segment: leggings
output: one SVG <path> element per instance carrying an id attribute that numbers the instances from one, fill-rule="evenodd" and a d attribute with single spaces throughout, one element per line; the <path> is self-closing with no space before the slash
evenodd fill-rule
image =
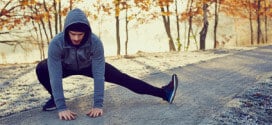
<path id="1" fill-rule="evenodd" d="M 141 94 L 145 94 L 150 95 L 164 99 L 166 98 L 165 92 L 162 88 L 158 88 L 151 85 L 143 81 L 130 76 L 124 73 L 123 73 L 109 63 L 105 63 L 105 81 L 108 82 L 122 86 L 136 93 Z M 38 64 L 36 68 L 36 74 L 39 81 L 49 93 L 52 98 L 52 90 L 51 88 L 49 75 L 47 63 L 47 58 L 39 63 Z M 65 78 L 72 75 L 82 75 L 93 78 L 92 69 L 91 65 L 89 67 L 82 69 L 78 71 L 73 71 L 65 69 L 65 67 L 62 67 L 63 73 L 63 78 Z"/>

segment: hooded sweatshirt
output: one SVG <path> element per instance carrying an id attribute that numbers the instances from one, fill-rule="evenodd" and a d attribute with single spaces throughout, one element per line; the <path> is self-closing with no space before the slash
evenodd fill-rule
<path id="1" fill-rule="evenodd" d="M 62 81 L 63 75 L 63 67 L 67 70 L 76 72 L 87 67 L 92 67 L 92 71 L 94 82 L 94 101 L 93 108 L 103 108 L 104 88 L 104 80 L 105 64 L 104 51 L 102 43 L 96 35 L 91 32 L 91 28 L 88 20 L 84 12 L 79 9 L 74 9 L 68 13 L 67 18 L 66 16 L 64 27 L 64 31 L 56 35 L 52 40 L 49 45 L 48 54 L 48 68 L 53 97 L 58 111 L 62 111 L 67 109 L 65 102 L 65 97 L 64 97 Z M 71 42 L 68 34 L 69 26 L 79 23 L 85 25 L 88 27 L 82 42 L 79 46 L 74 46 Z"/>

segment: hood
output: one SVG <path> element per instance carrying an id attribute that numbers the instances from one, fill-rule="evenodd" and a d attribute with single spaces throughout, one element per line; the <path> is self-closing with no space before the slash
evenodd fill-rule
<path id="1" fill-rule="evenodd" d="M 83 11 L 77 8 L 72 10 L 71 10 L 66 17 L 64 25 L 65 39 L 66 42 L 67 40 L 70 45 L 71 43 L 71 41 L 68 34 L 68 29 L 70 25 L 71 28 L 71 25 L 76 24 L 81 24 L 86 25 L 87 28 L 87 32 L 86 30 L 85 35 L 83 39 L 82 44 L 86 42 L 88 38 L 91 33 L 91 28 L 88 20 L 87 17 Z"/>

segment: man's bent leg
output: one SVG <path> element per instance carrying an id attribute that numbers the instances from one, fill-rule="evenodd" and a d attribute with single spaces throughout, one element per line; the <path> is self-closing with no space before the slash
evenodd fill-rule
<path id="1" fill-rule="evenodd" d="M 52 97 L 52 91 L 50 83 L 49 73 L 48 70 L 47 61 L 46 59 L 44 60 L 39 63 L 38 64 L 36 68 L 36 74 L 39 81 L 49 93 Z"/>
<path id="2" fill-rule="evenodd" d="M 46 103 L 43 107 L 43 110 L 46 111 L 51 111 L 56 109 L 56 104 L 55 106 L 54 99 L 52 94 L 52 90 L 51 88 L 49 74 L 47 64 L 47 60 L 44 60 L 42 61 L 37 65 L 36 70 L 36 74 L 39 81 L 49 93 L 51 96 L 51 97 Z"/>

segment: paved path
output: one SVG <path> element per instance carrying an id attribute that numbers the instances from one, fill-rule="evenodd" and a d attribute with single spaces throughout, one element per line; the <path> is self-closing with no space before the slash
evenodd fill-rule
<path id="1" fill-rule="evenodd" d="M 68 107 L 79 114 L 79 117 L 73 121 L 62 121 L 58 120 L 57 113 L 56 111 L 50 112 L 42 112 L 40 108 L 29 110 L 6 117 L 0 119 L 0 124 L 7 125 L 19 124 L 24 125 L 59 125 L 63 124 L 72 125 L 125 125 L 167 125 L 191 125 L 200 124 L 205 119 L 209 118 L 214 113 L 218 111 L 236 95 L 242 92 L 256 82 L 259 78 L 263 77 L 267 74 L 272 72 L 272 46 L 265 46 L 252 50 L 239 52 L 233 55 L 227 56 L 206 61 L 195 64 L 191 64 L 184 67 L 177 67 L 164 72 L 150 74 L 144 80 L 156 86 L 163 86 L 170 78 L 172 73 L 176 73 L 179 77 L 179 86 L 174 104 L 170 105 L 160 99 L 145 95 L 141 96 L 133 93 L 128 90 L 121 87 L 117 87 L 107 90 L 105 94 L 105 113 L 103 117 L 95 118 L 90 118 L 84 115 L 92 103 L 92 96 L 86 96 L 68 102 Z"/>

